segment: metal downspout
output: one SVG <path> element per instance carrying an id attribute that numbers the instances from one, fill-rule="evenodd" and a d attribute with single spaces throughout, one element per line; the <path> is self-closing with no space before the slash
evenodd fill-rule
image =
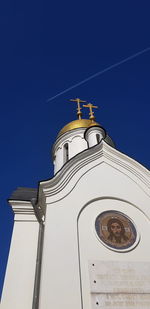
<path id="1" fill-rule="evenodd" d="M 32 309 L 38 309 L 39 307 L 39 299 L 40 287 L 41 269 L 42 258 L 43 244 L 44 229 L 44 225 L 42 221 L 39 225 L 39 232 L 38 241 L 37 254 L 36 265 L 35 276 L 34 287 L 33 298 Z"/>

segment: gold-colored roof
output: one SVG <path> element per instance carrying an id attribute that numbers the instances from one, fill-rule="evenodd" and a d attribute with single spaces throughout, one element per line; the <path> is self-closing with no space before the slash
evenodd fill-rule
<path id="1" fill-rule="evenodd" d="M 92 126 L 96 126 L 99 125 L 97 126 L 101 125 L 97 123 L 98 122 L 92 121 L 89 119 L 78 119 L 76 120 L 75 120 L 69 123 L 63 127 L 60 131 L 58 135 L 58 137 L 67 132 L 73 130 L 77 128 L 87 128 Z"/>

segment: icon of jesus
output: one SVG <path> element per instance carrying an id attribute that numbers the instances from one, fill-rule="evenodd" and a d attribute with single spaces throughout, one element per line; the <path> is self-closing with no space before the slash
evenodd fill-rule
<path id="1" fill-rule="evenodd" d="M 108 220 L 107 225 L 107 229 L 109 233 L 108 237 L 107 239 L 112 242 L 115 243 L 116 243 L 120 244 L 125 242 L 128 241 L 128 237 L 125 234 L 125 229 L 123 224 L 119 219 L 115 218 L 112 218 Z"/>

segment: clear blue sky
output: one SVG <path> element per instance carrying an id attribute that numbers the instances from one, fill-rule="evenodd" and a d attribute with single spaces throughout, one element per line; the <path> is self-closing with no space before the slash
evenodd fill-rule
<path id="1" fill-rule="evenodd" d="M 59 130 L 67 123 L 76 118 L 74 103 L 69 102 L 70 98 L 79 97 L 95 104 L 100 107 L 96 114 L 97 121 L 105 128 L 116 143 L 118 149 L 140 162 L 148 168 L 150 153 L 149 143 L 150 87 L 150 51 L 115 68 L 46 104 L 47 99 L 103 69 L 137 52 L 150 46 L 150 38 L 149 34 L 150 24 L 149 14 L 150 10 L 150 5 L 148 1 L 100 1 L 80 2 L 72 1 L 68 2 L 32 1 L 4 0 L 0 5 L 0 41 L 1 45 L 0 52 L 0 89 L 1 119 L 0 123 L 1 143 L 1 178 L 0 211 L 1 215 L 0 234 L 0 290 L 2 285 L 7 258 L 13 223 L 13 214 L 6 200 L 10 197 L 11 192 L 19 186 L 32 187 L 37 187 L 38 181 L 52 177 L 53 171 L 50 152 L 53 143 Z M 84 117 L 88 117 L 87 110 Z"/>

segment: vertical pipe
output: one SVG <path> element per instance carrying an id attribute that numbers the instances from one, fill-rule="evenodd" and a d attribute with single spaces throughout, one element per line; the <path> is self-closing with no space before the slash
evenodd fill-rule
<path id="1" fill-rule="evenodd" d="M 40 287 L 41 269 L 42 255 L 43 247 L 43 243 L 44 229 L 44 225 L 42 221 L 39 226 L 39 232 L 38 243 L 37 254 L 36 265 L 35 276 L 34 287 L 33 298 L 32 309 L 38 309 L 39 307 L 39 297 Z"/>

